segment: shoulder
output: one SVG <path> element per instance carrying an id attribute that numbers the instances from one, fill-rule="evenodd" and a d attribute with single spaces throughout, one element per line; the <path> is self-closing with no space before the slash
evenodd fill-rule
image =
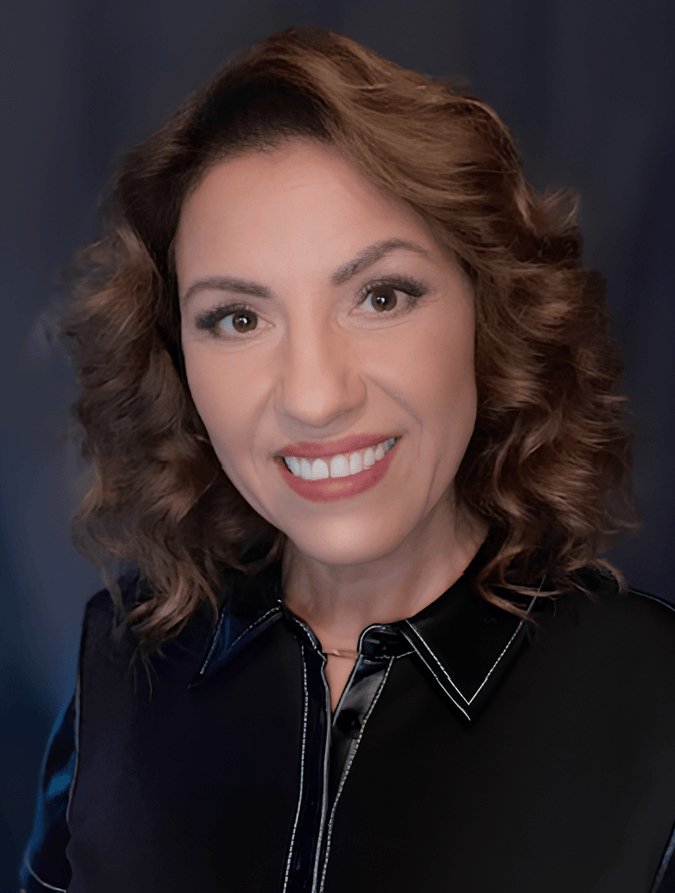
<path id="1" fill-rule="evenodd" d="M 83 693 L 95 696 L 100 691 L 109 691 L 119 686 L 136 688 L 137 678 L 148 681 L 173 678 L 177 674 L 189 677 L 197 671 L 213 637 L 215 624 L 213 616 L 203 604 L 198 607 L 177 635 L 171 636 L 142 654 L 141 639 L 126 621 L 126 614 L 138 604 L 152 597 L 152 591 L 137 569 L 118 578 L 116 582 L 120 598 L 115 601 L 109 589 L 103 589 L 91 596 L 85 607 L 80 648 L 80 675 Z M 117 606 L 121 602 L 122 610 Z"/>
<path id="2" fill-rule="evenodd" d="M 101 589 L 89 598 L 85 605 L 80 644 L 80 668 L 88 670 L 94 664 L 100 663 L 104 658 L 107 664 L 111 658 L 120 658 L 128 662 L 136 649 L 138 642 L 125 621 L 125 616 L 136 604 L 142 591 L 142 582 L 138 571 L 133 571 L 119 577 L 115 582 L 122 606 L 121 611 L 109 588 Z"/>
<path id="3" fill-rule="evenodd" d="M 628 672 L 647 678 L 670 679 L 675 693 L 675 606 L 665 599 L 632 587 L 621 592 L 617 581 L 611 574 L 585 568 L 576 575 L 579 583 L 586 591 L 579 589 L 550 600 L 534 613 L 543 641 L 557 642 L 580 656 L 585 653 L 593 656 L 594 661 L 613 668 L 618 677 Z"/>
<path id="4" fill-rule="evenodd" d="M 664 598 L 631 586 L 626 591 L 620 591 L 618 581 L 610 572 L 591 569 L 585 569 L 578 573 L 578 579 L 588 594 L 580 592 L 577 598 L 585 602 L 587 612 L 607 620 L 630 625 L 636 635 L 643 631 L 654 630 L 663 630 L 666 636 L 675 634 L 675 604 Z"/>
<path id="5" fill-rule="evenodd" d="M 597 617 L 599 621 L 652 625 L 675 631 L 675 604 L 663 597 L 652 594 L 631 586 L 622 591 L 616 578 L 608 571 L 591 568 L 583 568 L 575 573 L 576 587 L 552 600 L 555 606 L 554 615 L 560 611 L 569 615 L 582 614 L 590 619 Z"/>
<path id="6" fill-rule="evenodd" d="M 114 584 L 119 594 L 121 602 L 125 611 L 129 611 L 138 603 L 151 597 L 151 591 L 137 568 L 131 568 L 118 577 Z M 86 622 L 101 618 L 114 619 L 117 610 L 111 589 L 103 588 L 91 596 L 86 603 L 84 618 Z"/>

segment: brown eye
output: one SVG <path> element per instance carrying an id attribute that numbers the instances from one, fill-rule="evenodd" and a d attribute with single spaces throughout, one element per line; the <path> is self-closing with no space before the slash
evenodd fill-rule
<path id="1" fill-rule="evenodd" d="M 257 318 L 255 313 L 247 310 L 240 310 L 229 314 L 221 319 L 220 328 L 227 332 L 230 327 L 225 325 L 225 321 L 231 318 L 234 331 L 242 334 L 251 331 L 257 327 Z"/>
<path id="2" fill-rule="evenodd" d="M 392 286 L 382 285 L 370 290 L 366 296 L 366 300 L 372 299 L 372 306 L 380 312 L 393 310 L 397 304 L 396 289 Z"/>

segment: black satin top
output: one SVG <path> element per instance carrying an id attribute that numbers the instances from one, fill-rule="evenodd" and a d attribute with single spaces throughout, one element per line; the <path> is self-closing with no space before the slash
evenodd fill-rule
<path id="1" fill-rule="evenodd" d="M 474 595 L 471 582 L 481 562 L 480 552 L 461 579 L 412 619 L 368 627 L 360 636 L 358 661 L 333 715 L 324 670 L 326 659 L 312 630 L 283 607 L 280 564 L 250 575 L 232 571 L 225 575 L 225 603 L 216 632 L 201 613 L 153 660 L 150 674 L 128 665 L 135 645 L 129 633 L 117 644 L 111 634 L 113 611 L 108 592 L 93 596 L 86 608 L 76 695 L 57 723 L 46 757 L 35 823 L 20 876 L 25 891 L 65 890 L 86 893 L 530 893 L 673 893 L 675 886 L 675 706 L 675 609 L 644 593 L 618 594 L 613 578 L 583 572 L 593 597 L 576 592 L 530 605 L 536 625 L 523 622 Z"/>

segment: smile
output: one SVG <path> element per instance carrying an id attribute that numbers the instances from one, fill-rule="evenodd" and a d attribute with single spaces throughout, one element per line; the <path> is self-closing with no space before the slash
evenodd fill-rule
<path id="1" fill-rule="evenodd" d="M 397 438 L 393 437 L 374 446 L 347 454 L 340 454 L 330 457 L 316 459 L 312 461 L 306 458 L 290 456 L 283 458 L 284 464 L 293 475 L 307 481 L 331 478 L 343 478 L 355 475 L 381 461 L 384 457 L 395 445 Z"/>
<path id="2" fill-rule="evenodd" d="M 276 461 L 280 470 L 282 478 L 292 491 L 304 499 L 317 503 L 328 503 L 358 496 L 374 487 L 385 478 L 388 470 L 397 453 L 401 436 L 390 438 L 376 445 L 352 453 L 329 456 L 312 460 L 304 457 L 277 457 Z"/>

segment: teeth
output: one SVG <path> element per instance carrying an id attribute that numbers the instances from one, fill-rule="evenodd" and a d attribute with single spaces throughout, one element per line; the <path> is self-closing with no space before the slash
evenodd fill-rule
<path id="1" fill-rule="evenodd" d="M 306 480 L 315 480 L 344 477 L 358 473 L 362 470 L 370 467 L 382 459 L 387 452 L 395 445 L 396 438 L 392 437 L 388 441 L 378 444 L 375 448 L 369 447 L 364 450 L 354 452 L 348 455 L 341 454 L 331 457 L 328 461 L 319 458 L 312 461 L 305 458 L 291 457 L 284 457 L 285 464 L 294 475 L 299 476 Z"/>
<path id="2" fill-rule="evenodd" d="M 285 457 L 284 461 L 289 469 L 293 474 L 297 476 L 301 476 L 301 465 L 299 460 L 295 457 Z"/>
<path id="3" fill-rule="evenodd" d="M 311 478 L 306 478 L 315 480 L 324 479 L 329 477 L 329 467 L 326 461 L 320 458 L 315 460 L 311 464 L 311 470 L 310 472 Z M 306 461 L 308 466 L 310 466 L 309 460 L 303 460 L 302 467 L 304 478 L 305 464 Z"/>
<path id="4" fill-rule="evenodd" d="M 330 472 L 330 477 L 333 478 L 348 476 L 350 472 L 349 463 L 347 459 L 344 455 L 336 455 L 330 459 L 330 464 L 329 468 Z"/>

